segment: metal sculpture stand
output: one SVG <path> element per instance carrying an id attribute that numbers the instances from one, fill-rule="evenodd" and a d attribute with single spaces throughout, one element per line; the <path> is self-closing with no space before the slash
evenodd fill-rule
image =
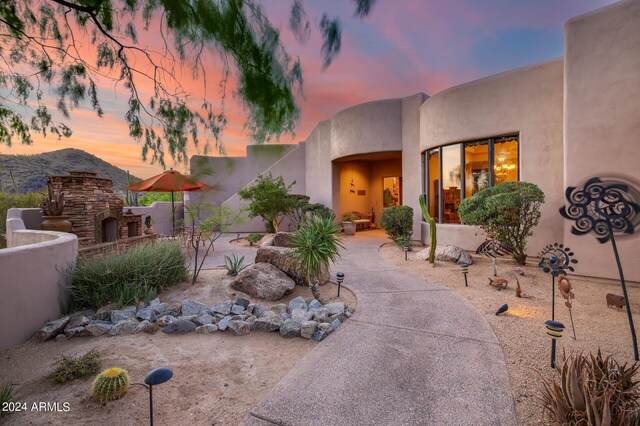
<path id="1" fill-rule="evenodd" d="M 552 319 L 546 323 L 548 330 L 556 330 L 560 326 L 564 327 L 562 324 L 555 321 L 555 278 L 559 275 L 566 275 L 567 271 L 575 272 L 575 268 L 571 265 L 577 264 L 578 260 L 574 258 L 574 254 L 568 247 L 564 247 L 563 244 L 555 243 L 546 246 L 539 254 L 540 259 L 539 266 L 546 273 L 550 273 L 552 278 Z M 561 335 L 561 330 L 559 335 L 548 333 L 552 338 L 551 347 L 551 368 L 555 368 L 556 350 L 556 341 Z"/>
<path id="2" fill-rule="evenodd" d="M 560 213 L 564 218 L 576 221 L 571 230 L 572 234 L 579 236 L 594 232 L 598 241 L 602 244 L 611 241 L 614 254 L 626 303 L 626 310 L 631 334 L 635 360 L 640 361 L 636 334 L 622 266 L 616 242 L 615 234 L 633 234 L 635 230 L 640 224 L 640 191 L 626 183 L 611 179 L 603 180 L 597 176 L 588 180 L 582 188 L 576 187 L 568 187 L 565 193 L 569 205 L 561 208 Z"/>

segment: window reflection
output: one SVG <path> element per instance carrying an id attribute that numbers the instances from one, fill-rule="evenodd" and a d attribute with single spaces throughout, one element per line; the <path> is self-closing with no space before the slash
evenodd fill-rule
<path id="1" fill-rule="evenodd" d="M 511 137 L 512 138 L 498 138 L 494 143 L 494 185 L 510 181 L 518 181 L 518 144 L 517 140 Z"/>
<path id="2" fill-rule="evenodd" d="M 427 190 L 429 198 L 429 213 L 431 217 L 435 218 L 436 221 L 439 221 L 439 149 L 427 152 L 428 174 L 428 181 Z"/>
<path id="3" fill-rule="evenodd" d="M 461 157 L 460 144 L 442 147 L 442 155 L 443 205 L 443 223 L 461 223 L 458 214 L 458 209 L 461 199 Z"/>
<path id="4" fill-rule="evenodd" d="M 470 143 L 465 144 L 465 198 L 469 197 L 489 186 L 489 145 L 487 140 Z"/>

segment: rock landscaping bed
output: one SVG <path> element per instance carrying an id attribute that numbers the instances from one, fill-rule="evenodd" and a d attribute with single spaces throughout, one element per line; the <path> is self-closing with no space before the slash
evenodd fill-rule
<path id="1" fill-rule="evenodd" d="M 162 303 L 159 298 L 151 301 L 148 306 L 142 302 L 138 307 L 132 306 L 116 309 L 111 305 L 103 307 L 95 311 L 89 310 L 81 311 L 48 323 L 36 333 L 35 339 L 40 342 L 52 339 L 65 340 L 73 337 L 109 335 L 116 336 L 140 333 L 152 334 L 160 330 L 167 334 L 181 334 L 193 332 L 203 334 L 226 332 L 235 335 L 244 335 L 254 331 L 277 332 L 285 338 L 299 337 L 322 341 L 354 313 L 354 309 L 341 302 L 332 302 L 324 305 L 314 298 L 308 303 L 303 297 L 299 296 L 290 301 L 267 306 L 242 297 L 215 303 L 210 306 L 188 298 L 179 303 Z"/>

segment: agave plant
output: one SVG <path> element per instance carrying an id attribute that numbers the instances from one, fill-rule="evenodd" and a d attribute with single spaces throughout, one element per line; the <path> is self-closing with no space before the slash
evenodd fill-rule
<path id="1" fill-rule="evenodd" d="M 640 421 L 640 388 L 633 378 L 640 366 L 637 362 L 627 368 L 627 364 L 621 365 L 610 356 L 603 358 L 599 349 L 597 355 L 572 354 L 568 357 L 564 356 L 562 366 L 557 367 L 558 380 L 554 379 L 548 381 L 543 378 L 542 401 L 545 409 L 554 421 L 560 424 L 605 426 L 612 425 L 637 425 Z"/>
<path id="2" fill-rule="evenodd" d="M 14 401 L 16 392 L 13 385 L 7 383 L 0 388 L 0 408 L 5 406 L 10 402 Z M 0 418 L 4 414 L 8 414 L 8 411 L 3 411 L 5 410 L 0 409 Z"/>
<path id="3" fill-rule="evenodd" d="M 219 265 L 227 270 L 227 275 L 234 276 L 238 276 L 236 275 L 249 265 L 244 265 L 245 256 L 241 256 L 239 259 L 234 253 L 231 257 L 225 255 L 225 265 Z"/>
<path id="4" fill-rule="evenodd" d="M 340 257 L 339 250 L 345 248 L 340 240 L 340 229 L 331 217 L 315 216 L 310 216 L 300 227 L 291 239 L 290 244 L 291 248 L 289 253 L 302 272 L 306 276 L 313 295 L 317 300 L 321 300 L 319 286 L 319 277 L 323 270 L 327 269 L 330 263 L 335 261 Z"/>

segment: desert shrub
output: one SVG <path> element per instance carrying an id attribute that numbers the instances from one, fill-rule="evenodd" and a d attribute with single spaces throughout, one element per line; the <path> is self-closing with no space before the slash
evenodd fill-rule
<path id="1" fill-rule="evenodd" d="M 252 246 L 261 240 L 264 235 L 265 234 L 257 233 L 250 233 L 246 238 L 246 239 L 250 244 Z"/>
<path id="2" fill-rule="evenodd" d="M 484 189 L 472 196 L 463 200 L 459 206 L 459 216 L 465 224 L 476 225 L 485 231 L 490 238 L 504 242 L 514 248 L 514 260 L 521 264 L 526 264 L 526 246 L 527 238 L 532 235 L 533 229 L 538 223 L 541 216 L 540 207 L 544 202 L 544 194 L 536 184 L 525 182 L 506 182 L 496 186 Z"/>
<path id="3" fill-rule="evenodd" d="M 6 233 L 6 221 L 7 213 L 10 208 L 38 208 L 43 199 L 43 194 L 35 192 L 23 194 L 9 194 L 4 192 L 0 192 L 0 248 L 6 247 L 5 235 Z"/>
<path id="4" fill-rule="evenodd" d="M 54 372 L 47 376 L 47 379 L 56 383 L 62 384 L 75 379 L 84 378 L 94 375 L 99 371 L 101 361 L 100 360 L 100 354 L 92 350 L 83 355 L 74 356 L 66 355 L 62 355 L 57 361 L 52 364 L 55 368 Z"/>
<path id="5" fill-rule="evenodd" d="M 278 232 L 278 228 L 284 217 L 288 215 L 296 206 L 300 199 L 296 197 L 292 197 L 289 192 L 295 181 L 288 185 L 285 184 L 284 179 L 280 176 L 274 178 L 270 173 L 265 175 L 259 175 L 255 180 L 253 184 L 242 189 L 238 193 L 239 197 L 250 202 L 248 207 L 249 217 L 260 217 L 267 223 L 271 223 L 273 232 Z M 267 227 L 268 232 L 272 231 Z"/>
<path id="6" fill-rule="evenodd" d="M 542 400 L 545 410 L 556 424 L 589 425 L 638 425 L 640 421 L 640 388 L 633 378 L 640 366 L 637 362 L 628 368 L 626 364 L 621 365 L 610 356 L 603 358 L 599 349 L 597 355 L 573 354 L 563 359 L 562 366 L 556 367 L 556 376 L 550 381 L 543 379 Z"/>
<path id="7" fill-rule="evenodd" d="M 234 254 L 230 257 L 225 255 L 225 264 L 220 266 L 227 270 L 227 275 L 234 276 L 238 276 L 236 275 L 249 265 L 244 265 L 245 256 L 238 257 Z"/>
<path id="8" fill-rule="evenodd" d="M 171 202 L 171 192 L 147 192 L 138 198 L 138 206 L 151 206 L 155 202 Z M 181 194 L 174 194 L 174 201 L 181 202 Z"/>
<path id="9" fill-rule="evenodd" d="M 413 209 L 408 206 L 394 206 L 383 209 L 381 220 L 381 226 L 392 240 L 400 247 L 404 247 L 410 245 L 411 237 L 413 230 Z"/>
<path id="10" fill-rule="evenodd" d="M 317 216 L 334 219 L 335 218 L 335 214 L 333 210 L 321 203 L 315 203 L 309 204 L 304 209 L 307 216 Z"/>
<path id="11" fill-rule="evenodd" d="M 184 256 L 179 241 L 162 241 L 154 244 L 148 244 L 119 253 L 113 253 L 102 258 L 86 259 L 80 258 L 72 274 L 71 296 L 73 308 L 88 307 L 100 307 L 114 302 L 120 305 L 134 304 L 141 300 L 149 301 L 161 290 L 186 280 L 188 275 Z"/>
<path id="12" fill-rule="evenodd" d="M 9 413 L 8 411 L 3 411 L 2 409 L 6 404 L 14 401 L 16 392 L 13 385 L 7 383 L 0 388 L 0 418 Z"/>

